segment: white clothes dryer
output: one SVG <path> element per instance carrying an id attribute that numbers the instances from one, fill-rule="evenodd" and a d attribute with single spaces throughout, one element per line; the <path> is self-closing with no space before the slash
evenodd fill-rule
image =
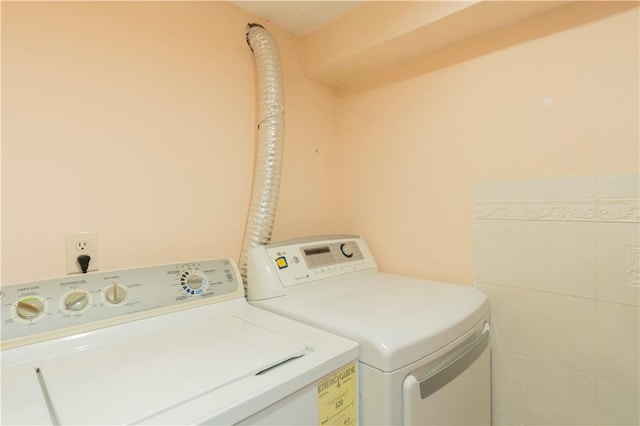
<path id="1" fill-rule="evenodd" d="M 344 235 L 307 238 L 266 245 L 252 249 L 248 254 L 248 301 L 253 305 L 356 341 L 360 344 L 360 391 L 362 424 L 455 425 L 491 425 L 489 318 L 489 305 L 487 297 L 474 287 L 406 277 L 378 272 L 376 263 L 364 240 L 357 236 Z"/>
<path id="2" fill-rule="evenodd" d="M 357 423 L 357 344 L 344 338 L 304 325 L 251 306 L 245 301 L 243 285 L 234 262 L 228 258 L 81 275 L 5 286 L 1 287 L 2 351 L 0 424 L 76 424 L 81 425 L 116 424 L 322 424 L 333 421 L 348 424 Z M 340 390 L 331 384 L 341 382 Z"/>

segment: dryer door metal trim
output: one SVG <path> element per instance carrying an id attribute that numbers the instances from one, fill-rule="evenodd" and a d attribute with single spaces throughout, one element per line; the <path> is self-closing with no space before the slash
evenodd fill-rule
<path id="1" fill-rule="evenodd" d="M 442 358 L 440 358 L 429 365 L 418 373 L 413 375 L 419 383 L 421 398 L 424 399 L 437 391 L 450 382 L 473 364 L 488 346 L 490 338 L 490 328 L 489 324 L 484 322 L 480 336 L 474 333 L 472 339 L 467 339 Z M 444 366 L 438 369 L 437 366 Z"/>

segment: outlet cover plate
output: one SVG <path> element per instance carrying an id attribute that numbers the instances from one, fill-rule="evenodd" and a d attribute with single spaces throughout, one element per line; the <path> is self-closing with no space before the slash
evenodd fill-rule
<path id="1" fill-rule="evenodd" d="M 98 270 L 99 261 L 98 252 L 98 237 L 96 232 L 66 232 L 66 252 L 67 274 L 78 274 L 83 272 L 77 260 L 78 256 L 83 255 L 89 255 L 91 258 L 87 272 Z"/>

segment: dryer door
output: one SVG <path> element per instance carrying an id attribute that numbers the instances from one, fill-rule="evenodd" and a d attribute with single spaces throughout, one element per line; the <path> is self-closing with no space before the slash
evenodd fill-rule
<path id="1" fill-rule="evenodd" d="M 408 425 L 491 425 L 489 327 L 486 322 L 481 329 L 466 336 L 458 342 L 443 356 L 407 376 L 403 383 L 403 424 Z"/>

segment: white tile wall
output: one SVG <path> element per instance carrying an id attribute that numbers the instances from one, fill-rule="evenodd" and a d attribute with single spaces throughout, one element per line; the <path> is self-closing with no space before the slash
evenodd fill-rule
<path id="1" fill-rule="evenodd" d="M 598 404 L 597 408 L 598 424 L 603 425 L 638 425 L 640 417 L 639 406 L 640 394 L 638 390 L 602 380 L 598 380 L 597 386 L 598 394 Z"/>
<path id="2" fill-rule="evenodd" d="M 597 330 L 598 344 L 598 377 L 616 383 L 638 389 L 639 385 L 639 365 L 640 361 L 639 340 L 640 333 L 639 324 L 639 307 L 607 303 L 598 303 L 598 326 Z"/>
<path id="3" fill-rule="evenodd" d="M 507 286 L 501 286 L 483 283 L 477 283 L 477 286 L 488 295 L 491 303 L 491 348 L 497 349 L 514 354 L 524 355 L 524 348 L 526 337 L 525 333 L 526 321 L 529 316 L 525 314 L 526 298 L 529 292 L 523 289 L 514 288 Z"/>
<path id="4" fill-rule="evenodd" d="M 492 393 L 492 414 L 494 418 L 497 416 L 505 419 L 504 421 L 519 423 L 525 418 L 526 409 L 525 404 L 525 383 L 524 379 L 525 369 L 525 358 L 510 354 L 506 352 L 496 351 L 491 356 L 492 369 L 495 373 L 492 378 L 493 382 Z"/>
<path id="5" fill-rule="evenodd" d="M 597 382 L 595 378 L 577 373 L 551 365 L 528 360 L 526 364 L 526 379 L 525 390 L 527 397 L 527 415 L 526 424 L 543 425 L 591 425 L 596 423 Z"/>
<path id="6" fill-rule="evenodd" d="M 597 291 L 597 222 L 534 221 L 527 221 L 527 234 L 525 248 L 525 287 L 531 289 L 595 299 Z"/>
<path id="7" fill-rule="evenodd" d="M 637 200 L 640 193 L 640 180 L 638 179 L 638 175 L 631 174 L 627 175 L 620 175 L 598 176 L 597 179 L 597 188 L 598 198 L 602 200 L 617 200 L 633 202 Z"/>
<path id="8" fill-rule="evenodd" d="M 598 223 L 598 300 L 608 302 L 618 303 L 639 306 L 640 300 L 640 223 Z"/>
<path id="9" fill-rule="evenodd" d="M 523 287 L 525 283 L 525 276 L 522 272 L 526 266 L 524 254 L 525 248 L 526 222 L 522 220 L 485 220 L 475 222 L 475 237 L 474 242 L 475 264 L 474 273 L 476 281 Z"/>
<path id="10" fill-rule="evenodd" d="M 525 337 L 524 354 L 527 358 L 541 361 L 578 372 L 595 376 L 597 361 L 596 339 L 594 337 L 596 329 L 596 301 L 582 298 L 572 297 L 543 292 L 529 291 L 526 308 L 523 313 L 524 319 L 524 331 Z"/>
<path id="11" fill-rule="evenodd" d="M 540 201 L 544 202 L 551 201 L 588 201 L 595 204 L 597 197 L 597 176 L 577 176 L 579 177 L 550 178 L 531 180 L 526 180 L 527 194 L 527 201 Z"/>
<path id="12" fill-rule="evenodd" d="M 571 424 L 640 425 L 639 376 L 640 372 L 640 175 L 627 175 L 593 176 L 480 183 L 475 188 L 474 261 L 474 282 L 491 299 L 493 404 L 494 424 Z"/>
<path id="13" fill-rule="evenodd" d="M 506 417 L 500 415 L 492 414 L 492 425 L 495 426 L 523 426 L 523 423 L 515 421 L 513 419 Z"/>

